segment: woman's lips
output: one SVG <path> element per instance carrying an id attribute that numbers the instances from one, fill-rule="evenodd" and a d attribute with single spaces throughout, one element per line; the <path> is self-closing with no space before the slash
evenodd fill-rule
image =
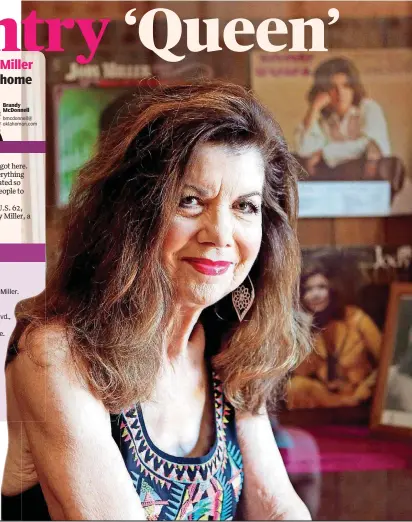
<path id="1" fill-rule="evenodd" d="M 191 264 L 192 267 L 199 272 L 206 275 L 220 275 L 225 273 L 233 263 L 225 261 L 213 261 L 208 259 L 202 258 L 184 258 L 183 260 Z"/>
<path id="2" fill-rule="evenodd" d="M 326 307 L 328 303 L 327 300 L 321 300 L 317 301 L 312 301 L 310 304 L 311 307 L 313 308 Z"/>

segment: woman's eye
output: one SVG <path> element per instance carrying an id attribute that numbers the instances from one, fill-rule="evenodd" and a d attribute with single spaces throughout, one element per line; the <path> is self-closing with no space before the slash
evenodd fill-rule
<path id="1" fill-rule="evenodd" d="M 185 208 L 190 208 L 199 205 L 199 200 L 197 197 L 193 196 L 184 196 L 186 197 L 181 198 L 179 206 Z"/>
<path id="2" fill-rule="evenodd" d="M 248 214 L 258 214 L 260 210 L 260 209 L 257 205 L 250 201 L 242 201 L 237 204 L 238 209 L 243 213 Z"/>

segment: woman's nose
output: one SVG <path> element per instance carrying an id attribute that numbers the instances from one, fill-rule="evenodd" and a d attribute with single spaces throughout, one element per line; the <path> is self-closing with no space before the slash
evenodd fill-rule
<path id="1" fill-rule="evenodd" d="M 234 237 L 234 225 L 230 210 L 221 207 L 209 211 L 203 220 L 201 230 L 199 231 L 198 240 L 202 243 L 210 243 L 217 247 L 225 247 L 233 245 Z"/>
<path id="2" fill-rule="evenodd" d="M 342 95 L 343 95 L 345 91 L 345 87 L 344 86 L 340 86 L 339 88 L 338 86 L 337 92 L 338 96 L 342 97 Z"/>

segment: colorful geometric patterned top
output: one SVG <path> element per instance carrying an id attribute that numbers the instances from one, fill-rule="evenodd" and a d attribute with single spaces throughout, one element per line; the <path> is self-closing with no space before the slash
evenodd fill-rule
<path id="1" fill-rule="evenodd" d="M 237 443 L 233 409 L 224 399 L 221 382 L 213 374 L 213 384 L 215 411 L 216 433 L 215 443 L 207 455 L 197 458 L 184 458 L 168 455 L 155 446 L 149 437 L 140 408 L 135 407 L 117 416 L 112 416 L 112 429 L 114 438 L 118 444 L 148 520 L 230 520 L 234 518 L 241 491 L 243 480 L 242 457 Z"/>

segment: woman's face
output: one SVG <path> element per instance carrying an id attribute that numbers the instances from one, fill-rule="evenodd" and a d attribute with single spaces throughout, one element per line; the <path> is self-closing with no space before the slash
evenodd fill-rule
<path id="1" fill-rule="evenodd" d="M 302 299 L 305 306 L 311 313 L 318 313 L 324 311 L 328 307 L 330 299 L 329 292 L 329 282 L 322 274 L 315 274 L 307 279 L 304 288 Z"/>
<path id="2" fill-rule="evenodd" d="M 163 254 L 163 261 L 176 287 L 179 301 L 190 307 L 203 307 L 212 305 L 239 286 L 247 276 L 259 252 L 262 235 L 262 215 L 261 211 L 264 176 L 264 163 L 260 152 L 254 148 L 245 148 L 237 150 L 219 144 L 205 144 L 200 147 L 188 167 L 178 209 L 166 237 Z"/>
<path id="3" fill-rule="evenodd" d="M 344 115 L 349 109 L 353 105 L 354 95 L 354 91 L 350 84 L 348 76 L 344 73 L 339 73 L 332 75 L 330 81 L 330 87 L 328 93 L 331 99 L 331 104 L 334 110 L 340 115 Z"/>

